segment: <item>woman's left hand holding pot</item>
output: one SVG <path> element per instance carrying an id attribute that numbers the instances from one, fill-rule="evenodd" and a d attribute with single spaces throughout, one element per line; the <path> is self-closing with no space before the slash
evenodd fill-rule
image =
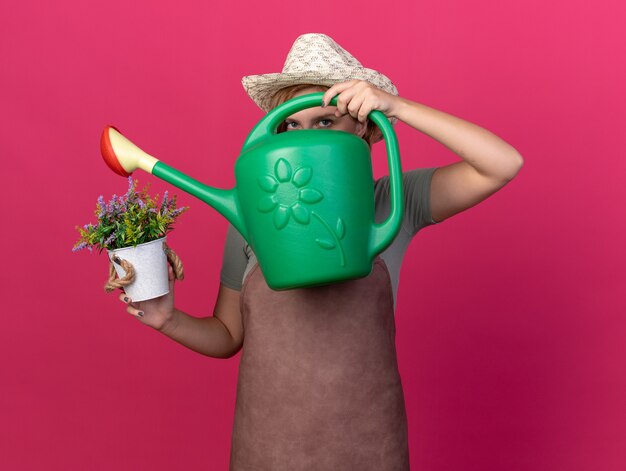
<path id="1" fill-rule="evenodd" d="M 175 278 L 172 266 L 168 264 L 169 293 L 160 297 L 135 303 L 133 303 L 129 296 L 125 293 L 120 294 L 119 299 L 127 305 L 127 312 L 135 317 L 143 323 L 157 330 L 161 331 L 166 324 L 174 317 L 174 288 Z"/>

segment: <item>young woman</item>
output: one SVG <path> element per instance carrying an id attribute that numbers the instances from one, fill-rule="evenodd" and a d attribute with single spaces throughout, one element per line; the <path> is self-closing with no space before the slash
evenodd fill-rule
<path id="1" fill-rule="evenodd" d="M 306 109 L 289 117 L 278 131 L 293 132 L 303 129 L 329 129 L 357 134 L 371 146 L 383 136 L 367 118 L 371 110 L 380 110 L 393 122 L 399 120 L 443 144 L 457 154 L 461 160 L 445 167 L 408 170 L 403 175 L 405 211 L 402 229 L 390 247 L 377 258 L 368 277 L 322 287 L 275 291 L 268 287 L 249 246 L 232 226 L 228 229 L 220 287 L 212 317 L 199 318 L 188 315 L 175 308 L 173 275 L 169 296 L 134 304 L 124 293 L 120 297 L 131 315 L 189 348 L 210 357 L 230 358 L 242 349 L 231 454 L 231 470 L 370 470 L 402 470 L 409 469 L 406 412 L 396 357 L 394 307 L 401 261 L 408 244 L 421 228 L 438 223 L 481 202 L 507 184 L 519 171 L 524 160 L 514 148 L 487 130 L 456 117 L 398 96 L 395 86 L 387 77 L 362 65 L 328 36 L 321 34 L 306 34 L 295 40 L 281 73 L 243 77 L 244 89 L 265 112 L 294 96 L 323 91 L 323 107 Z M 376 222 L 384 220 L 389 212 L 388 176 L 375 181 Z M 334 96 L 338 96 L 337 107 L 327 105 Z M 283 217 L 292 216 L 285 207 Z"/>

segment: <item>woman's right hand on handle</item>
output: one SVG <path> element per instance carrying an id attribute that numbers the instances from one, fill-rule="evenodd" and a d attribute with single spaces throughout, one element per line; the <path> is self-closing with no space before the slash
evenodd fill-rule
<path id="1" fill-rule="evenodd" d="M 169 293 L 161 297 L 135 303 L 130 298 L 124 291 L 119 297 L 120 301 L 127 304 L 127 312 L 132 315 L 144 324 L 160 331 L 171 321 L 174 315 L 174 285 L 175 279 L 172 267 L 168 263 Z"/>

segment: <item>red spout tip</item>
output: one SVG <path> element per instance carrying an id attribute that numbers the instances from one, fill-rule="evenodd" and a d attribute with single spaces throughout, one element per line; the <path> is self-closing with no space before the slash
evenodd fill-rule
<path id="1" fill-rule="evenodd" d="M 126 177 L 132 175 L 126 171 L 119 162 L 112 147 L 110 140 L 109 133 L 110 127 L 118 132 L 121 132 L 113 126 L 109 125 L 104 128 L 101 138 L 100 146 L 101 154 L 105 162 L 110 169 L 117 174 L 121 176 Z"/>

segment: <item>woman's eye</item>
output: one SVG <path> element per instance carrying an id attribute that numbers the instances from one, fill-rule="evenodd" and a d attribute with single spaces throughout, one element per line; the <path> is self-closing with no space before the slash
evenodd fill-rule
<path id="1" fill-rule="evenodd" d="M 333 125 L 333 120 L 329 119 L 323 119 L 319 121 L 320 126 L 323 127 L 328 127 Z"/>
<path id="2" fill-rule="evenodd" d="M 297 127 L 297 123 L 295 122 L 286 122 L 286 128 L 289 129 L 295 129 Z"/>

